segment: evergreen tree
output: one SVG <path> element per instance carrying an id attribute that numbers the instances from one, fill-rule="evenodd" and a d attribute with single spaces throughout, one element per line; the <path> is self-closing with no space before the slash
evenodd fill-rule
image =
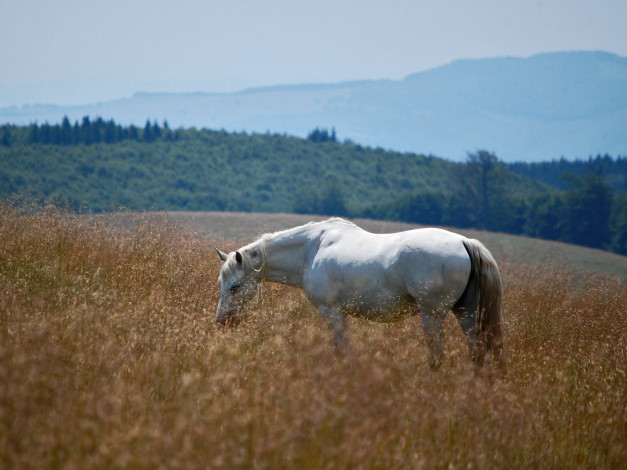
<path id="1" fill-rule="evenodd" d="M 330 135 L 327 129 L 322 129 L 316 128 L 308 134 L 307 138 L 313 142 L 336 142 L 337 140 L 336 135 L 334 127 Z"/>
<path id="2" fill-rule="evenodd" d="M 50 143 L 54 145 L 60 145 L 62 144 L 62 140 L 61 127 L 57 124 L 53 126 L 50 126 Z"/>
<path id="3" fill-rule="evenodd" d="M 128 131 L 128 138 L 134 140 L 139 140 L 139 132 L 136 126 L 134 125 L 130 125 Z"/>
<path id="4" fill-rule="evenodd" d="M 39 127 L 37 123 L 35 123 L 30 126 L 28 140 L 29 143 L 33 143 L 35 144 L 40 142 L 39 129 Z"/>
<path id="5" fill-rule="evenodd" d="M 144 127 L 143 136 L 143 140 L 146 142 L 152 142 L 154 141 L 153 128 L 149 120 L 147 120 L 145 125 Z"/>
<path id="6" fill-rule="evenodd" d="M 10 130 L 8 126 L 3 126 L 2 135 L 2 137 L 0 141 L 0 145 L 4 146 L 5 147 L 10 147 L 12 142 L 12 139 Z"/>
<path id="7" fill-rule="evenodd" d="M 94 141 L 93 136 L 93 131 L 91 122 L 89 117 L 85 116 L 82 120 L 81 127 L 81 142 L 87 145 L 91 145 Z"/>
<path id="8" fill-rule="evenodd" d="M 76 120 L 72 128 L 72 143 L 76 145 L 80 143 L 81 141 L 81 129 L 77 121 Z"/>
<path id="9" fill-rule="evenodd" d="M 159 125 L 155 119 L 153 126 L 152 125 L 152 130 L 153 140 L 156 140 L 160 138 L 161 136 L 161 129 L 159 126 Z"/>
<path id="10" fill-rule="evenodd" d="M 61 136 L 60 140 L 62 145 L 69 145 L 73 143 L 72 128 L 69 118 L 65 115 L 62 121 L 61 128 Z"/>
<path id="11" fill-rule="evenodd" d="M 93 142 L 95 143 L 99 143 L 103 141 L 103 137 L 105 125 L 104 120 L 100 117 L 98 117 L 93 123 L 92 127 L 93 137 Z"/>
<path id="12" fill-rule="evenodd" d="M 115 124 L 115 123 L 112 119 L 108 121 L 107 121 L 105 125 L 104 131 L 104 135 L 103 139 L 105 143 L 113 143 L 117 141 L 117 130 Z"/>
<path id="13" fill-rule="evenodd" d="M 40 137 L 39 142 L 43 144 L 49 144 L 51 140 L 51 132 L 50 125 L 46 122 L 41 126 L 40 131 Z"/>

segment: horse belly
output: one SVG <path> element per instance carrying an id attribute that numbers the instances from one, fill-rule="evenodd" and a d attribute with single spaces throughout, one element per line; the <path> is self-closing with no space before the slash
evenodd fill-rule
<path id="1" fill-rule="evenodd" d="M 346 294 L 343 304 L 343 310 L 349 315 L 379 322 L 392 322 L 397 321 L 409 315 L 413 315 L 417 313 L 416 302 L 409 294 L 396 292 L 383 288 L 377 288 L 374 287 L 365 291 L 356 289 L 351 292 Z"/>

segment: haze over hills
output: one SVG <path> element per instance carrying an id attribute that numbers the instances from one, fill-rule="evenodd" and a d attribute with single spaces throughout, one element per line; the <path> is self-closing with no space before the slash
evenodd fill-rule
<path id="1" fill-rule="evenodd" d="M 461 60 L 442 67 L 409 76 L 400 81 L 382 80 L 320 85 L 280 86 L 247 90 L 229 94 L 192 93 L 188 94 L 138 93 L 130 98 L 82 106 L 37 105 L 0 109 L 0 123 L 60 122 L 65 114 L 73 122 L 87 115 L 114 119 L 119 123 L 143 126 L 147 119 L 168 122 L 171 127 L 203 127 L 233 131 L 284 133 L 303 137 L 316 127 L 335 128 L 339 137 L 367 145 L 426 154 L 457 160 L 478 149 L 488 149 L 505 161 L 538 161 L 561 158 L 583 158 L 601 153 L 608 153 L 615 156 L 627 154 L 627 58 L 603 52 L 566 52 L 543 54 L 524 59 L 512 58 Z"/>

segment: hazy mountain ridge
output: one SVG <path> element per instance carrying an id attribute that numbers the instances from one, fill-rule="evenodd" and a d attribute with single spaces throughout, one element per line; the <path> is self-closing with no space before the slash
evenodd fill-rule
<path id="1" fill-rule="evenodd" d="M 363 144 L 458 159 L 465 158 L 466 152 L 485 147 L 507 161 L 521 160 L 532 161 L 584 157 L 601 153 L 623 155 L 627 153 L 627 133 L 623 130 L 627 117 L 627 58 L 603 52 L 544 53 L 527 59 L 510 58 L 463 60 L 410 76 L 400 81 L 380 80 L 331 84 L 291 85 L 251 89 L 229 94 L 193 93 L 137 93 L 130 98 L 74 107 L 38 105 L 0 109 L 0 121 L 24 124 L 36 121 L 59 122 L 65 114 L 74 122 L 86 115 L 112 118 L 121 123 L 143 125 L 147 119 L 169 122 L 171 127 L 203 127 L 235 131 L 262 132 L 268 131 L 303 136 L 316 127 L 336 127 L 339 136 Z"/>

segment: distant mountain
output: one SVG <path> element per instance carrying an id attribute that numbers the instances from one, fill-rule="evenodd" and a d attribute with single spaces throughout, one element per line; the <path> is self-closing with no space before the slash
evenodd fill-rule
<path id="1" fill-rule="evenodd" d="M 366 145 L 439 156 L 456 160 L 465 158 L 466 152 L 487 149 L 506 161 L 535 161 L 568 158 L 585 158 L 596 154 L 627 155 L 627 58 L 603 52 L 567 52 L 543 54 L 524 59 L 512 58 L 462 60 L 397 81 L 390 80 L 351 82 L 325 85 L 280 86 L 247 90 L 229 94 L 181 94 L 137 93 L 131 98 L 73 107 L 39 105 L 0 109 L 0 123 L 59 122 L 65 114 L 73 122 L 87 115 L 142 126 L 147 120 L 168 121 L 171 127 L 203 127 L 233 131 L 285 133 L 302 137 L 316 127 L 336 129 L 338 136 Z"/>

